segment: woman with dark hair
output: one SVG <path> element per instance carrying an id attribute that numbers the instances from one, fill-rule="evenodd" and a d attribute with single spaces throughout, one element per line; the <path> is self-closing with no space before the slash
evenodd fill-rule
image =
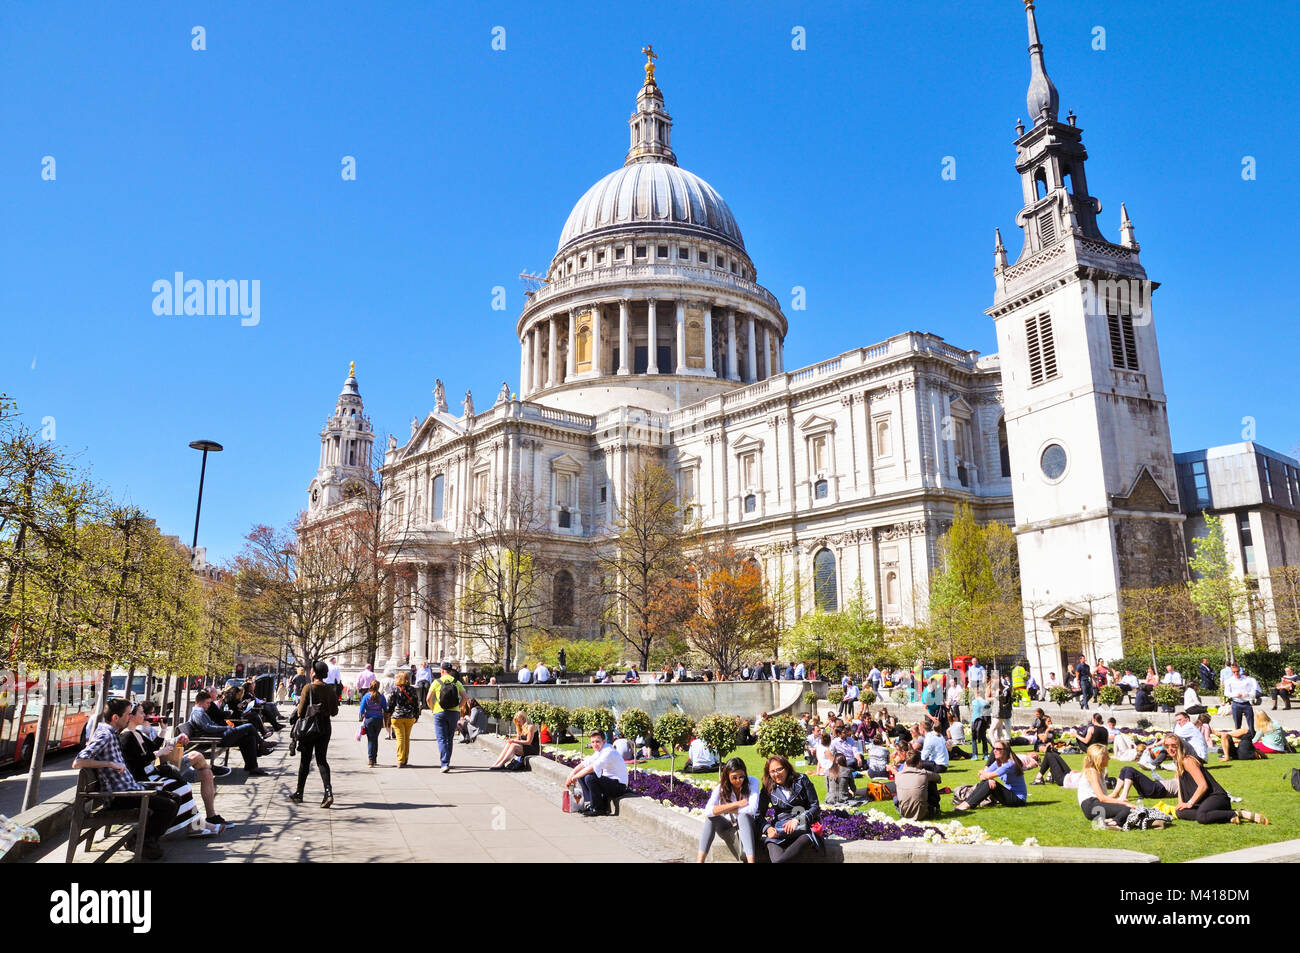
<path id="1" fill-rule="evenodd" d="M 1024 806 L 1027 802 L 1028 794 L 1024 776 L 1023 765 L 1006 740 L 996 740 L 992 747 L 994 760 L 987 770 L 978 773 L 979 781 L 963 800 L 954 799 L 953 810 L 964 811 L 974 808 L 989 798 L 1004 806 L 1013 807 Z"/>
<path id="2" fill-rule="evenodd" d="M 1031 727 L 1031 739 L 1035 751 L 1052 747 L 1052 735 L 1053 731 L 1050 718 L 1041 707 L 1034 710 L 1034 717 Z"/>
<path id="3" fill-rule="evenodd" d="M 827 796 L 826 801 L 827 805 L 838 805 L 856 803 L 857 794 L 853 779 L 853 772 L 848 766 L 846 758 L 843 754 L 836 754 L 826 773 Z"/>
<path id="4" fill-rule="evenodd" d="M 761 789 L 756 811 L 760 823 L 765 824 L 769 806 L 773 809 L 775 816 L 774 822 L 764 828 L 764 838 L 769 858 L 774 864 L 791 860 L 810 844 L 816 847 L 819 842 L 811 827 L 820 818 L 820 804 L 812 782 L 805 776 L 798 774 L 783 755 L 772 755 L 765 763 Z"/>
<path id="5" fill-rule="evenodd" d="M 295 723 L 306 717 L 309 713 L 313 714 L 317 730 L 311 737 L 297 739 L 300 760 L 296 790 L 289 796 L 293 802 L 302 803 L 306 781 L 314 755 L 325 788 L 321 808 L 329 808 L 333 803 L 330 768 L 326 758 L 328 745 L 331 735 L 331 718 L 338 714 L 339 703 L 337 689 L 324 681 L 329 676 L 329 666 L 323 661 L 317 661 L 313 666 L 311 683 L 301 693 L 294 717 Z"/>
<path id="6" fill-rule="evenodd" d="M 1181 739 L 1173 734 L 1166 734 L 1163 745 L 1166 753 L 1174 760 L 1180 800 L 1175 809 L 1178 818 L 1204 824 L 1253 822 L 1264 825 L 1270 824 L 1268 818 L 1262 814 L 1248 811 L 1231 809 L 1230 797 L 1205 766 L 1192 754 L 1185 750 Z"/>
<path id="7" fill-rule="evenodd" d="M 748 775 L 746 763 L 740 758 L 732 758 L 725 762 L 720 770 L 719 783 L 713 790 L 705 807 L 705 816 L 699 843 L 698 863 L 704 862 L 716 834 L 729 829 L 737 829 L 745 861 L 751 864 L 755 862 L 755 824 L 761 786 L 758 780 Z"/>

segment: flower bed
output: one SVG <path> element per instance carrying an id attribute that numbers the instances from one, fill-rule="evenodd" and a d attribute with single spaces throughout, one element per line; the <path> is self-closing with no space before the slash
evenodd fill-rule
<path id="1" fill-rule="evenodd" d="M 862 810 L 822 809 L 821 816 L 822 834 L 848 841 L 894 841 L 913 838 L 925 840 L 932 843 L 1014 845 L 1014 841 L 1004 837 L 992 837 L 979 826 L 966 826 L 955 820 L 943 823 L 922 821 L 901 821 L 875 809 Z M 637 794 L 648 797 L 669 808 L 699 817 L 709 798 L 712 786 L 677 779 L 670 785 L 665 772 L 642 770 L 629 775 L 629 788 Z M 569 767 L 577 766 L 581 760 L 553 750 L 543 750 L 543 756 Z M 1022 846 L 1037 846 L 1037 840 L 1030 836 Z"/>

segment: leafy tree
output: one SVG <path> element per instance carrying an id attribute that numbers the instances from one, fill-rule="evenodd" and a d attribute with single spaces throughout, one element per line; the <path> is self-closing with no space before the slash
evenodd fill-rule
<path id="1" fill-rule="evenodd" d="M 711 714 L 701 719 L 696 726 L 696 734 L 716 755 L 720 761 L 724 761 L 737 748 L 738 736 L 735 716 L 721 714 Z"/>
<path id="2" fill-rule="evenodd" d="M 761 724 L 758 731 L 757 748 L 758 754 L 765 759 L 778 754 L 790 758 L 796 757 L 803 752 L 806 739 L 796 720 L 788 715 L 778 715 L 769 718 Z"/>
<path id="3" fill-rule="evenodd" d="M 598 558 L 597 567 L 602 583 L 604 624 L 632 648 L 643 670 L 649 667 L 655 650 L 681 620 L 682 602 L 671 597 L 687 563 L 683 553 L 682 517 L 674 479 L 661 464 L 651 462 L 638 467 L 624 493 L 616 513 L 616 537 L 610 549 Z"/>
<path id="4" fill-rule="evenodd" d="M 739 552 L 732 541 L 724 538 L 701 545 L 687 574 L 674 584 L 670 601 L 675 607 L 674 613 L 685 619 L 683 627 L 689 645 L 709 660 L 724 678 L 733 674 L 748 653 L 770 642 L 774 623 L 771 607 L 765 597 L 761 574 L 757 565 Z"/>
<path id="5" fill-rule="evenodd" d="M 845 672 L 860 675 L 868 671 L 873 663 L 880 661 L 888 643 L 887 630 L 867 604 L 859 592 L 838 612 L 814 612 L 803 615 L 784 639 L 787 654 L 806 659 L 816 659 L 820 653 L 823 671 L 837 675 Z"/>
<path id="6" fill-rule="evenodd" d="M 990 658 L 1021 651 L 1023 647 L 1023 624 L 1015 540 L 1010 530 L 1000 523 L 978 524 L 968 504 L 958 504 L 952 525 L 939 542 L 939 564 L 930 581 L 930 637 L 933 643 L 944 646 L 949 659 L 959 654 L 972 654 Z"/>
<path id="7" fill-rule="evenodd" d="M 639 708 L 628 708 L 621 713 L 618 720 L 618 729 L 624 738 L 634 742 L 638 736 L 644 737 L 650 734 L 652 729 L 652 722 L 648 713 Z"/>
<path id="8" fill-rule="evenodd" d="M 1243 581 L 1235 576 L 1228 561 L 1221 518 L 1209 513 L 1204 513 L 1206 532 L 1193 540 L 1194 555 L 1189 561 L 1193 576 L 1189 586 L 1192 602 L 1216 626 L 1223 641 L 1226 658 L 1234 658 L 1234 637 L 1237 621 L 1246 606 L 1247 591 Z"/>
<path id="9" fill-rule="evenodd" d="M 1124 590 L 1121 594 L 1120 618 L 1126 646 L 1145 644 L 1149 652 L 1151 667 L 1159 672 L 1158 652 L 1196 650 L 1207 647 L 1217 636 L 1207 633 L 1203 618 L 1193 600 L 1190 589 L 1183 585 Z"/>
<path id="10" fill-rule="evenodd" d="M 675 773 L 675 752 L 678 747 L 685 748 L 693 735 L 695 728 L 693 720 L 683 713 L 670 710 L 659 717 L 654 723 L 654 737 L 670 754 L 670 787 Z"/>

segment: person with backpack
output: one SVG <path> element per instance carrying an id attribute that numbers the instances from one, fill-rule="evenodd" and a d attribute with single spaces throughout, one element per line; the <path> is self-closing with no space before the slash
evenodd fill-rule
<path id="1" fill-rule="evenodd" d="M 295 713 L 293 734 L 300 756 L 297 787 L 289 798 L 296 803 L 302 803 L 307 776 L 314 755 L 324 786 L 324 793 L 321 808 L 329 808 L 333 803 L 330 769 L 326 758 L 326 754 L 331 734 L 331 718 L 338 714 L 339 702 L 338 692 L 334 685 L 326 682 L 330 667 L 322 660 L 314 663 L 311 683 L 301 694 Z"/>
<path id="2" fill-rule="evenodd" d="M 463 684 L 455 678 L 451 662 L 445 661 L 441 664 L 441 676 L 432 683 L 427 700 L 429 706 L 433 713 L 442 773 L 450 772 L 454 735 L 459 717 L 460 700 L 465 691 Z"/>
<path id="3" fill-rule="evenodd" d="M 412 688 L 409 672 L 404 670 L 396 673 L 395 686 L 388 698 L 388 709 L 391 725 L 396 735 L 397 749 L 397 768 L 405 767 L 409 759 L 410 741 L 413 728 L 420 715 L 420 699 L 417 691 Z"/>

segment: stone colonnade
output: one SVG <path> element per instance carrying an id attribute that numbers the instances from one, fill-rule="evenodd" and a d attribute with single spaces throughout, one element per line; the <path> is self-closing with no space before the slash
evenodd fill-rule
<path id="1" fill-rule="evenodd" d="M 528 327 L 521 342 L 521 397 L 567 382 L 610 375 L 659 374 L 709 377 L 751 383 L 783 372 L 783 345 L 777 325 L 764 317 L 715 304 L 687 299 L 654 297 L 589 303 L 536 319 Z"/>

